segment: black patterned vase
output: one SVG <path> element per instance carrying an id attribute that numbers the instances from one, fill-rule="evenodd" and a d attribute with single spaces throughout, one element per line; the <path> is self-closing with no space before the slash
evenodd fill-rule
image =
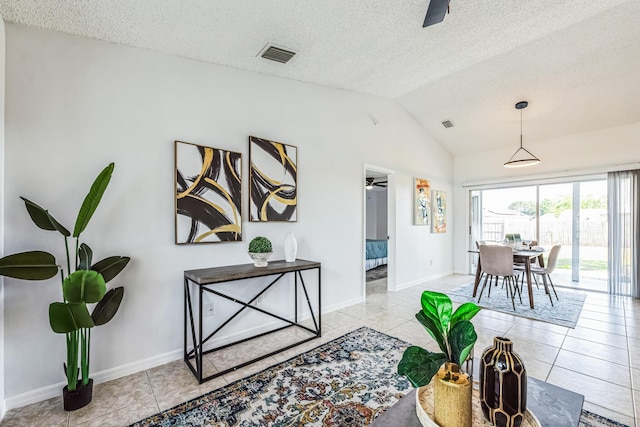
<path id="1" fill-rule="evenodd" d="M 507 338 L 495 337 L 492 345 L 483 352 L 480 363 L 480 401 L 484 416 L 494 425 L 498 427 L 519 427 L 523 424 L 526 408 L 527 378 L 525 366 L 519 355 L 512 350 L 513 342 Z"/>

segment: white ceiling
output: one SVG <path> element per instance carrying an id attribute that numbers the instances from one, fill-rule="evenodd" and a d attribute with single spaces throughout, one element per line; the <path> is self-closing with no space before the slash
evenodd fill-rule
<path id="1" fill-rule="evenodd" d="M 518 144 L 520 114 L 513 106 L 519 100 L 529 100 L 529 107 L 523 111 L 525 146 L 535 152 L 535 141 L 640 121 L 640 0 L 451 0 L 451 12 L 441 24 L 426 28 L 421 27 L 430 0 L 325 0 L 319 1 L 273 0 L 0 0 L 0 12 L 6 21 L 79 35 L 278 76 L 397 99 L 453 155 Z M 268 42 L 299 52 L 287 65 L 267 61 L 256 56 Z M 456 126 L 445 130 L 439 122 L 450 119 Z"/>

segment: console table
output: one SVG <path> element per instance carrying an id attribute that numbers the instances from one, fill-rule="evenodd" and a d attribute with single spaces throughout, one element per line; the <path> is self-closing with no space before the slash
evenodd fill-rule
<path id="1" fill-rule="evenodd" d="M 318 262 L 299 259 L 293 262 L 277 261 L 269 262 L 268 267 L 256 267 L 252 264 L 246 264 L 184 271 L 184 360 L 200 384 L 207 381 L 321 336 L 321 264 Z M 293 326 L 299 327 L 313 333 L 313 336 L 303 339 L 279 349 L 203 378 L 202 359 L 204 355 Z M 204 351 L 203 346 L 245 309 L 255 310 L 286 323 L 286 325 L 227 344 Z M 294 290 L 293 294 L 294 320 L 287 319 L 254 304 L 260 297 L 288 273 L 294 273 Z M 205 292 L 216 295 L 241 306 L 236 312 L 224 319 L 223 323 L 207 336 L 203 338 L 203 296 Z M 242 301 L 219 290 L 214 285 L 227 282 L 265 276 L 277 276 L 267 285 L 259 290 L 247 301 Z M 302 273 L 307 270 L 317 270 L 318 291 L 317 312 L 313 309 Z M 303 290 L 315 329 L 298 324 L 298 288 Z M 189 324 L 193 348 L 188 351 L 188 326 Z M 196 301 L 192 301 L 191 287 L 195 287 L 194 297 Z M 197 304 L 197 320 L 194 315 L 194 304 Z M 195 367 L 191 364 L 190 359 L 195 359 Z"/>

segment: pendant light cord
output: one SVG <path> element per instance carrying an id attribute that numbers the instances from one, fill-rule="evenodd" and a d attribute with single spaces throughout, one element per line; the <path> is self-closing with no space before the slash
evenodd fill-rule
<path id="1" fill-rule="evenodd" d="M 520 148 L 523 148 L 523 139 L 522 122 L 522 109 L 520 109 L 521 114 L 520 133 Z"/>

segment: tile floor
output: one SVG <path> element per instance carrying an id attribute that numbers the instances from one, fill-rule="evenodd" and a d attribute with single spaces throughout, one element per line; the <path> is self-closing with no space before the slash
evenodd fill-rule
<path id="1" fill-rule="evenodd" d="M 483 349 L 491 343 L 494 336 L 506 336 L 514 341 L 514 348 L 524 358 L 529 375 L 586 395 L 584 408 L 632 426 L 640 426 L 640 301 L 589 293 L 577 327 L 571 329 L 487 310 L 481 311 L 473 320 L 478 334 L 477 349 Z M 472 281 L 472 276 L 452 275 L 394 293 L 385 293 L 385 279 L 368 284 L 367 302 L 323 315 L 323 337 L 309 342 L 240 370 L 199 385 L 181 360 L 95 386 L 93 402 L 85 408 L 69 413 L 62 411 L 60 397 L 9 411 L 2 422 L 2 426 L 117 426 L 126 425 L 212 390 L 330 340 L 358 327 L 365 325 L 416 344 L 436 350 L 435 345 L 412 315 L 419 309 L 419 296 L 424 289 L 445 291 Z M 265 346 L 280 345 L 301 332 L 286 330 L 262 343 L 246 343 L 233 347 L 205 360 L 207 374 L 223 368 L 247 355 L 266 350 Z"/>

